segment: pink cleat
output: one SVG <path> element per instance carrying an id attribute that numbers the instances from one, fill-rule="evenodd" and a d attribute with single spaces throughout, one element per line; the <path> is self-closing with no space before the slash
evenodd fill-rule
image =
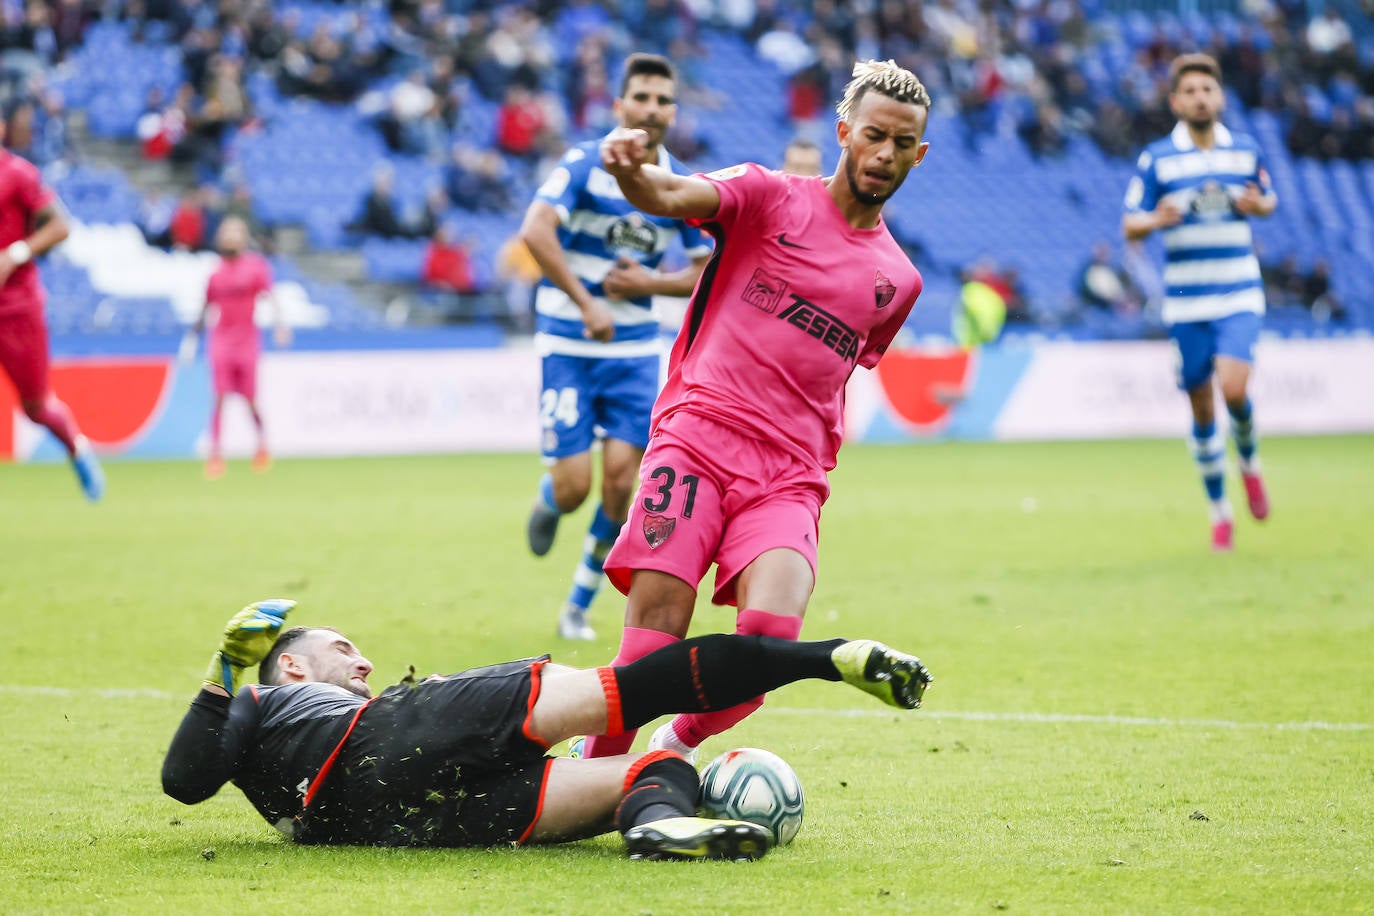
<path id="1" fill-rule="evenodd" d="M 1242 473 L 1242 478 L 1248 501 L 1249 510 L 1254 519 L 1263 520 L 1268 517 L 1270 508 L 1261 473 Z"/>
<path id="2" fill-rule="evenodd" d="M 204 475 L 207 480 L 216 480 L 224 476 L 226 469 L 226 464 L 223 458 L 217 455 L 213 455 L 208 458 L 204 467 Z"/>
<path id="3" fill-rule="evenodd" d="M 1233 549 L 1233 521 L 1229 519 L 1222 519 L 1213 523 L 1212 528 L 1212 550 L 1216 553 L 1230 553 Z"/>

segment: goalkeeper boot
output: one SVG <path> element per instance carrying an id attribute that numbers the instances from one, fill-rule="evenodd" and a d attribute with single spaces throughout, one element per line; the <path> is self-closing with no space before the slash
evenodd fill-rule
<path id="1" fill-rule="evenodd" d="M 831 657 L 843 680 L 891 705 L 909 709 L 919 708 L 926 688 L 934 679 L 918 658 L 899 652 L 873 640 L 855 640 L 843 643 L 834 650 Z"/>
<path id="2" fill-rule="evenodd" d="M 77 440 L 76 449 L 71 458 L 72 465 L 84 494 L 89 501 L 96 502 L 102 498 L 105 487 L 105 479 L 103 471 L 89 443 L 83 436 Z"/>
<path id="3" fill-rule="evenodd" d="M 629 858 L 654 860 L 669 859 L 709 859 L 742 861 L 760 858 L 772 847 L 772 834 L 767 828 L 747 821 L 721 820 L 691 816 L 680 816 L 653 821 L 630 828 L 624 835 Z"/>

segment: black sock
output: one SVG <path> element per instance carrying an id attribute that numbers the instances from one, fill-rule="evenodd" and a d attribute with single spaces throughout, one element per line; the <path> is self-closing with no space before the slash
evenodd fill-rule
<path id="1" fill-rule="evenodd" d="M 695 815 L 699 804 L 700 784 L 696 769 L 679 756 L 671 756 L 656 760 L 643 767 L 617 808 L 615 816 L 615 826 L 622 833 L 634 826 L 665 818 Z"/>
<path id="2" fill-rule="evenodd" d="M 805 642 L 762 636 L 710 635 L 676 642 L 627 665 L 614 667 L 619 690 L 624 729 L 637 728 L 664 714 L 723 710 L 795 681 L 811 678 L 837 681 L 842 679 L 830 658 L 834 649 L 846 641 L 842 639 Z"/>

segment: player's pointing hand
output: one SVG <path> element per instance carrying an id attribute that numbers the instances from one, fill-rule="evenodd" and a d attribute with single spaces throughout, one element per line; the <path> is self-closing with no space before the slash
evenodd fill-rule
<path id="1" fill-rule="evenodd" d="M 603 166 L 607 172 L 617 177 L 632 174 L 647 160 L 648 133 L 641 129 L 617 128 L 602 141 L 600 149 Z"/>

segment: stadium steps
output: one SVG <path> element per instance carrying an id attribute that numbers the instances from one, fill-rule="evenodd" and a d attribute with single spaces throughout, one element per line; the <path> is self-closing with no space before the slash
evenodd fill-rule
<path id="1" fill-rule="evenodd" d="M 274 244 L 278 252 L 292 257 L 306 274 L 323 282 L 347 284 L 364 305 L 384 313 L 397 297 L 396 285 L 371 283 L 366 278 L 364 260 L 359 252 L 348 250 L 320 251 L 310 248 L 303 228 L 284 224 L 271 230 Z M 131 184 L 143 195 L 154 191 L 179 196 L 195 188 L 193 176 L 174 167 L 167 161 L 146 161 L 137 142 L 110 139 L 92 136 L 80 122 L 73 130 L 73 140 L 93 165 L 117 168 L 127 176 Z"/>

